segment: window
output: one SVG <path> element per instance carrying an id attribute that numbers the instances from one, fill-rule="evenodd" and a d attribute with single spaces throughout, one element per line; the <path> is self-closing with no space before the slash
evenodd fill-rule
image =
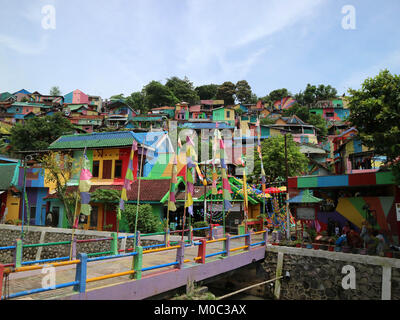
<path id="1" fill-rule="evenodd" d="M 226 117 L 229 118 L 230 118 L 230 111 L 227 111 L 226 113 Z"/>
<path id="2" fill-rule="evenodd" d="M 30 209 L 30 219 L 34 221 L 36 216 L 36 206 L 31 206 Z"/>
<path id="3" fill-rule="evenodd" d="M 98 208 L 97 206 L 93 206 L 92 209 L 90 216 L 90 227 L 92 227 L 97 228 L 98 218 Z"/>
<path id="4" fill-rule="evenodd" d="M 99 176 L 99 172 L 100 162 L 99 160 L 95 160 L 94 162 L 93 160 L 93 171 L 92 175 L 94 178 L 98 178 Z"/>
<path id="5" fill-rule="evenodd" d="M 59 218 L 59 214 L 60 208 L 58 207 L 54 207 L 52 208 L 53 216 L 53 226 L 58 226 Z"/>
<path id="6" fill-rule="evenodd" d="M 103 163 L 103 168 L 102 179 L 111 179 L 112 165 L 113 160 L 104 160 Z"/>
<path id="7" fill-rule="evenodd" d="M 115 165 L 114 178 L 121 178 L 122 176 L 122 160 L 116 160 L 115 163 Z"/>
<path id="8" fill-rule="evenodd" d="M 334 113 L 332 112 L 327 112 L 326 115 L 326 117 L 331 118 L 329 117 L 334 117 Z"/>

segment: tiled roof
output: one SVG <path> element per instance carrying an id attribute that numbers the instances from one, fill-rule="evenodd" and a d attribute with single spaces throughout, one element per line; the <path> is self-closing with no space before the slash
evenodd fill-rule
<path id="1" fill-rule="evenodd" d="M 132 132 L 128 131 L 120 131 L 118 132 L 110 132 L 94 133 L 86 134 L 66 135 L 62 136 L 55 141 L 51 145 L 50 143 L 49 149 L 82 149 L 86 147 L 88 148 L 109 147 L 128 146 L 132 145 L 134 138 Z"/>
<path id="2" fill-rule="evenodd" d="M 107 132 L 83 134 L 67 135 L 62 136 L 52 143 L 49 147 L 49 149 L 84 149 L 85 147 L 90 148 L 116 147 L 125 146 L 131 146 L 134 138 L 139 143 L 148 146 L 154 147 L 167 132 L 152 132 L 136 133 L 129 131 L 117 131 L 115 132 Z"/>

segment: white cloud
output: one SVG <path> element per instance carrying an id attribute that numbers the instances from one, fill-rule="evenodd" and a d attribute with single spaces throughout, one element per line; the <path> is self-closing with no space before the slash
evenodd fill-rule
<path id="1" fill-rule="evenodd" d="M 0 47 L 3 46 L 7 48 L 15 51 L 22 54 L 33 55 L 37 55 L 42 53 L 47 49 L 48 36 L 44 33 L 40 38 L 40 40 L 35 42 L 22 40 L 15 37 L 0 34 Z"/>
<path id="2" fill-rule="evenodd" d="M 378 62 L 370 67 L 365 68 L 364 70 L 360 70 L 351 74 L 347 79 L 342 82 L 338 88 L 339 90 L 342 89 L 345 93 L 349 88 L 356 89 L 360 89 L 362 84 L 364 80 L 370 77 L 375 77 L 378 73 L 384 69 L 388 69 L 391 73 L 395 72 L 391 69 L 396 69 L 400 68 L 400 50 L 395 50 L 390 53 Z"/>
<path id="3" fill-rule="evenodd" d="M 194 80 L 209 81 L 210 76 L 217 80 L 224 78 L 228 79 L 234 77 L 243 78 L 267 51 L 271 49 L 271 45 L 268 41 L 268 37 L 276 34 L 297 23 L 306 24 L 322 1 L 306 0 L 284 1 L 218 1 L 205 0 L 199 1 L 187 1 L 187 10 L 181 22 L 181 32 L 176 42 L 177 50 L 180 61 L 177 67 L 181 70 L 191 70 Z"/>

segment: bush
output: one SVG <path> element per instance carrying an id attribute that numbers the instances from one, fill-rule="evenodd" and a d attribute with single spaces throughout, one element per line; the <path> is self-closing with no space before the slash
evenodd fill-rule
<path id="1" fill-rule="evenodd" d="M 137 224 L 137 230 L 143 233 L 151 233 L 161 231 L 162 227 L 158 217 L 154 216 L 152 212 L 152 207 L 148 204 L 143 205 L 139 205 Z M 134 233 L 135 229 L 135 222 L 136 218 L 137 206 L 129 204 L 125 206 L 125 210 L 121 212 L 122 216 L 127 222 L 129 226 L 129 231 Z"/>
<path id="2" fill-rule="evenodd" d="M 197 228 L 208 227 L 210 227 L 209 226 L 208 222 L 204 221 L 198 221 L 193 224 L 193 229 Z M 201 230 L 194 230 L 193 232 L 194 236 L 205 237 L 206 235 L 207 229 L 203 229 Z"/>

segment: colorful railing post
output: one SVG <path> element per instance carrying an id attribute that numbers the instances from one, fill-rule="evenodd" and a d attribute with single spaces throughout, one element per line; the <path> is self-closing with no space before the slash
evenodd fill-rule
<path id="1" fill-rule="evenodd" d="M 143 247 L 141 246 L 137 246 L 136 249 L 137 255 L 134 256 L 134 271 L 135 271 L 134 275 L 134 279 L 139 280 L 142 278 L 142 274 L 143 256 Z"/>
<path id="2" fill-rule="evenodd" d="M 176 261 L 178 262 L 177 267 L 178 269 L 182 269 L 184 264 L 184 254 L 185 242 L 181 240 L 178 241 L 180 247 L 178 248 L 177 249 Z"/>
<path id="3" fill-rule="evenodd" d="M 252 239 L 252 233 L 254 233 L 250 230 L 249 229 L 247 236 L 245 238 L 245 245 L 247 246 L 246 250 L 250 250 L 250 246 Z"/>
<path id="4" fill-rule="evenodd" d="M 78 238 L 74 237 L 72 243 L 72 253 L 71 260 L 75 260 L 76 258 L 76 251 L 77 239 Z"/>
<path id="5" fill-rule="evenodd" d="M 190 226 L 189 230 L 190 234 L 190 242 L 192 246 L 193 243 L 193 226 Z"/>
<path id="6" fill-rule="evenodd" d="M 0 301 L 2 296 L 3 281 L 4 269 L 4 265 L 2 264 L 0 264 Z"/>
<path id="7" fill-rule="evenodd" d="M 20 268 L 22 264 L 23 250 L 23 246 L 22 239 L 16 239 L 15 242 L 15 249 L 13 259 L 14 264 L 15 268 Z"/>
<path id="8" fill-rule="evenodd" d="M 223 255 L 225 256 L 229 256 L 230 254 L 230 237 L 231 237 L 229 233 L 226 233 L 226 237 L 225 235 L 226 240 L 224 242 L 224 251 L 225 251 L 227 252 Z"/>
<path id="9" fill-rule="evenodd" d="M 75 285 L 73 289 L 74 291 L 78 291 L 80 293 L 84 293 L 86 290 L 87 269 L 87 254 L 85 253 L 79 253 L 77 258 L 81 261 L 77 264 L 76 269 L 75 281 L 78 281 L 79 283 Z"/>
<path id="10" fill-rule="evenodd" d="M 264 228 L 265 234 L 264 232 L 263 238 L 263 240 L 265 243 L 266 246 L 268 242 L 268 228 Z"/>
<path id="11" fill-rule="evenodd" d="M 111 245 L 110 251 L 111 251 L 113 255 L 117 255 L 118 253 L 118 239 L 116 231 L 115 233 L 114 231 L 111 235 L 112 239 L 111 242 L 110 246 Z"/>
<path id="12" fill-rule="evenodd" d="M 165 247 L 168 247 L 169 245 L 170 234 L 170 230 L 171 229 L 167 228 L 165 233 L 164 238 Z"/>
<path id="13" fill-rule="evenodd" d="M 135 240 L 136 246 L 140 246 L 141 242 L 140 233 L 140 231 L 137 231 L 135 236 Z"/>
<path id="14" fill-rule="evenodd" d="M 200 239 L 200 244 L 198 248 L 198 257 L 201 257 L 201 259 L 196 260 L 197 263 L 201 263 L 203 264 L 205 263 L 206 249 L 206 239 Z"/>

